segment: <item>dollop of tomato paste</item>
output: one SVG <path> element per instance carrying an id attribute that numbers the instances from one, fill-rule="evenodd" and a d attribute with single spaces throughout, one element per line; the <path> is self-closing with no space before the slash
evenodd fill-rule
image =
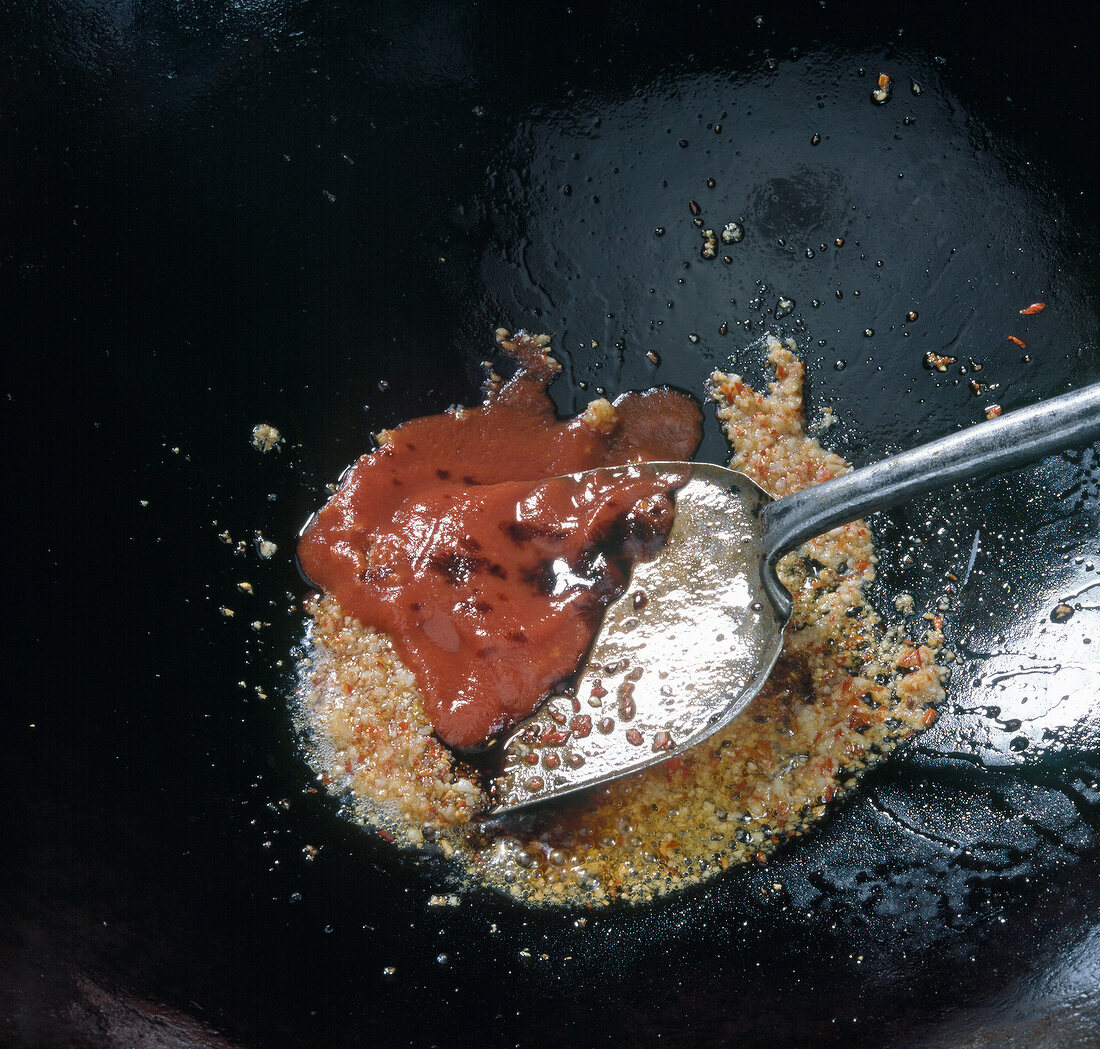
<path id="1" fill-rule="evenodd" d="M 561 476 L 604 466 L 690 458 L 701 438 L 701 413 L 694 399 L 667 388 L 623 395 L 612 405 L 599 400 L 574 419 L 558 419 L 546 388 L 560 366 L 547 354 L 545 338 L 500 333 L 500 345 L 520 366 L 510 381 L 491 380 L 484 404 L 410 421 L 380 435 L 380 447 L 357 460 L 332 498 L 305 529 L 297 553 L 305 575 L 361 622 L 390 634 L 399 657 L 414 673 L 433 727 L 443 743 L 473 748 L 534 711 L 555 686 L 573 674 L 591 643 L 603 608 L 624 590 L 634 561 L 655 555 L 671 528 L 676 479 L 646 474 L 565 478 Z"/>

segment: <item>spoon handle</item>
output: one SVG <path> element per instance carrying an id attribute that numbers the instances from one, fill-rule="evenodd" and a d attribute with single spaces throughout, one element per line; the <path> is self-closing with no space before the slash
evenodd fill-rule
<path id="1" fill-rule="evenodd" d="M 1050 454 L 1100 439 L 1100 382 L 988 421 L 777 500 L 764 509 L 763 585 L 781 615 L 789 615 L 792 600 L 776 576 L 775 565 L 780 557 L 803 542 L 853 520 L 960 481 L 1015 469 Z"/>

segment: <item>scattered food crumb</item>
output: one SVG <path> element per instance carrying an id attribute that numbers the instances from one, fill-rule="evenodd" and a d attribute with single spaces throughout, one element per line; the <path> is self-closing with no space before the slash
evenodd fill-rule
<path id="1" fill-rule="evenodd" d="M 894 601 L 894 606 L 897 611 L 902 614 L 907 615 L 912 613 L 915 607 L 915 601 L 913 595 L 907 592 L 902 592 L 895 596 Z"/>
<path id="2" fill-rule="evenodd" d="M 743 227 L 738 222 L 730 222 L 725 225 L 721 234 L 722 241 L 727 244 L 739 242 L 743 239 L 744 235 Z"/>
<path id="3" fill-rule="evenodd" d="M 929 351 L 925 354 L 924 361 L 926 367 L 941 372 L 946 372 L 951 364 L 957 362 L 955 358 Z"/>
<path id="4" fill-rule="evenodd" d="M 278 450 L 283 443 L 283 439 L 278 429 L 267 423 L 260 423 L 253 427 L 251 442 L 254 447 L 265 454 L 273 449 Z"/>

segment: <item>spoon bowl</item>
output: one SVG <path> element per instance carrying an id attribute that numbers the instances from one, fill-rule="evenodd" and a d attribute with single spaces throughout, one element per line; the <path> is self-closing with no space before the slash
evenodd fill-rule
<path id="1" fill-rule="evenodd" d="M 604 783 L 668 759 L 704 741 L 739 714 L 763 686 L 779 655 L 793 602 L 775 571 L 779 558 L 807 540 L 859 518 L 954 483 L 1016 468 L 1049 454 L 1100 438 L 1100 383 L 981 424 L 775 501 L 747 476 L 713 464 L 649 463 L 599 469 L 606 475 L 637 476 L 645 471 L 682 482 L 674 494 L 676 514 L 667 542 L 655 560 L 636 564 L 625 592 L 606 609 L 594 641 L 570 689 L 554 697 L 509 736 L 503 748 L 502 770 L 491 786 L 490 818 Z"/>

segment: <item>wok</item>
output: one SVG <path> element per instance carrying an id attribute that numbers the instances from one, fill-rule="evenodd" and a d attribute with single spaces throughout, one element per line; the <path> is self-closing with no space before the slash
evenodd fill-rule
<path id="1" fill-rule="evenodd" d="M 533 912 L 481 891 L 459 891 L 440 861 L 404 855 L 342 817 L 300 758 L 286 709 L 303 589 L 291 560 L 296 530 L 379 427 L 474 399 L 496 325 L 551 331 L 565 370 L 552 392 L 565 412 L 597 394 L 666 383 L 697 393 L 714 366 L 765 378 L 755 339 L 774 328 L 797 337 L 808 360 L 810 418 L 836 410 L 824 441 L 858 465 L 980 420 L 993 402 L 1008 409 L 1099 379 L 1097 228 L 1092 24 L 995 5 L 743 5 L 253 4 L 175 5 L 8 4 L 0 108 L 4 157 L 0 267 L 8 361 L 3 409 L 9 497 L 9 688 L 3 744 L 9 855 L 0 907 L 0 1042 L 21 1046 L 579 1045 L 1056 1046 L 1095 1044 L 1100 1022 L 1097 970 L 1100 807 L 1096 660 L 1100 467 L 1096 449 L 1053 457 L 990 489 L 980 484 L 921 499 L 878 522 L 880 609 L 905 590 L 920 609 L 945 606 L 949 643 L 959 655 L 941 722 L 871 774 L 817 829 L 770 860 L 645 908 Z M 710 228 L 741 221 L 746 237 L 704 260 L 690 200 Z M 277 425 L 285 444 L 264 455 L 249 442 L 256 423 Z M 721 462 L 726 447 L 711 416 L 699 458 Z M 880 71 L 894 78 L 886 105 L 870 101 Z M 944 373 L 923 364 L 928 350 L 956 360 Z M 256 532 L 279 546 L 269 562 L 256 555 Z"/>

